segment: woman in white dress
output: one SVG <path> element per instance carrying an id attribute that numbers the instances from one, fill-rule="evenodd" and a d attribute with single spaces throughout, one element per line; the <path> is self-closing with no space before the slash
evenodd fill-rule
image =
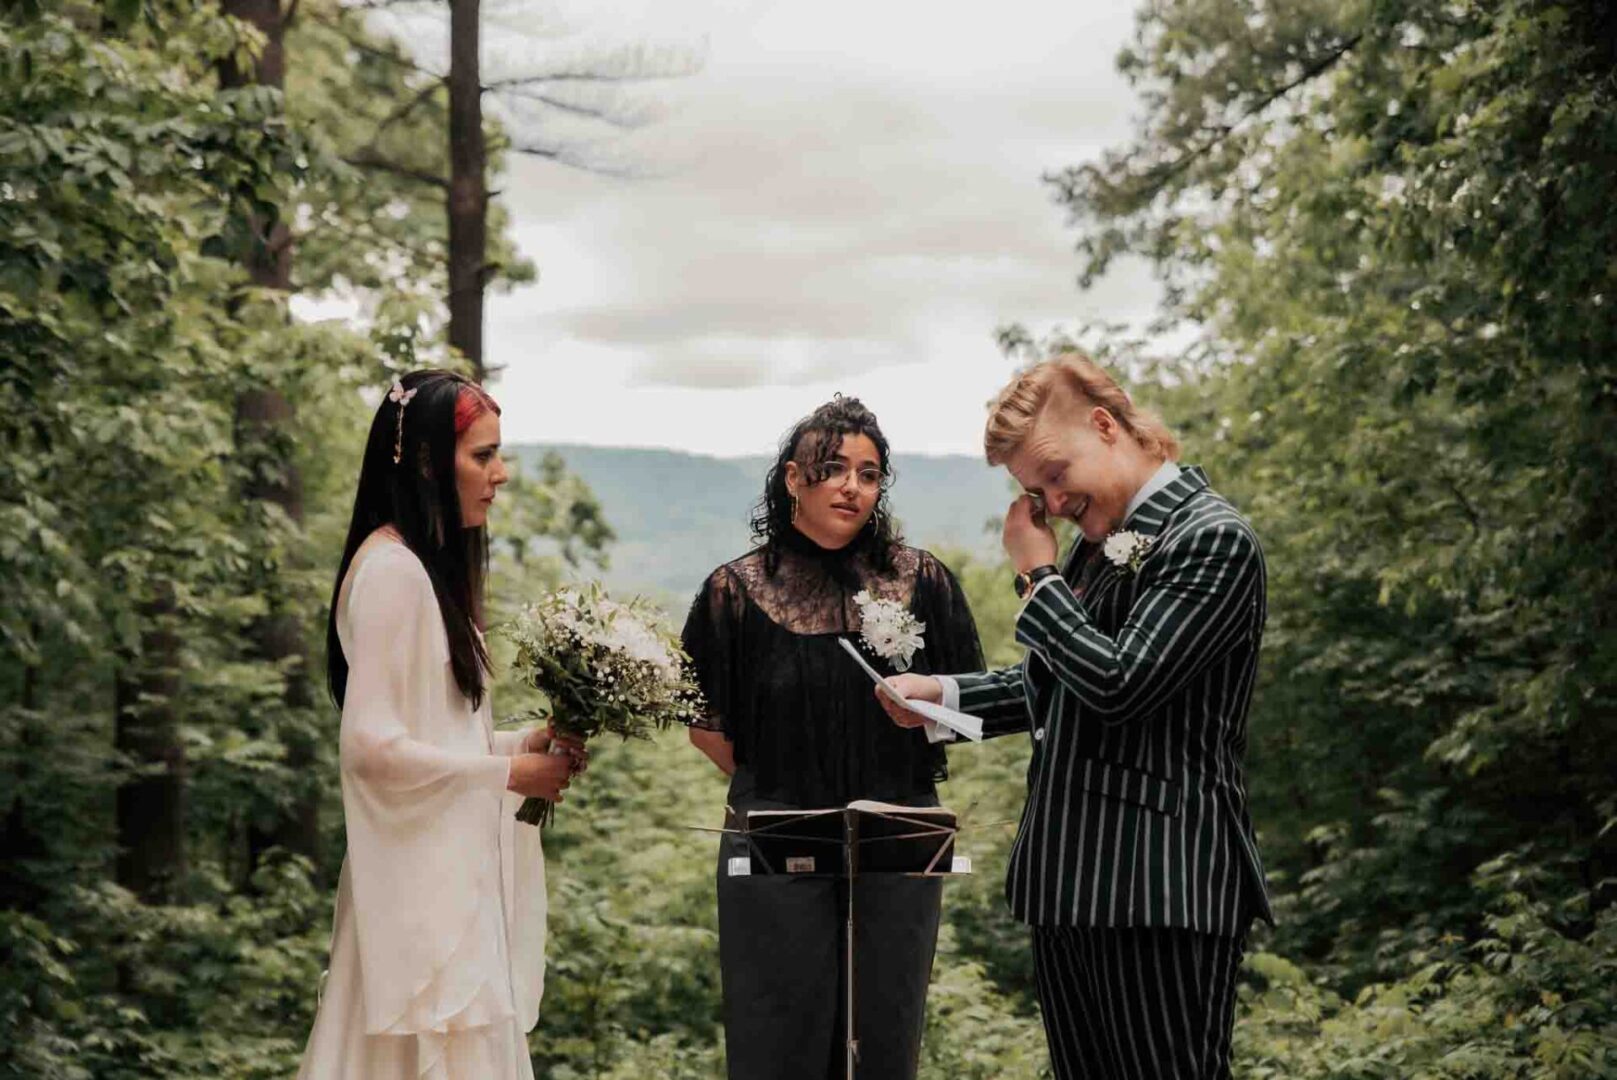
<path id="1" fill-rule="evenodd" d="M 488 657 L 480 631 L 488 510 L 507 474 L 499 454 L 499 408 L 479 386 L 453 373 L 421 370 L 397 381 L 372 420 L 352 520 L 333 594 L 327 644 L 329 689 L 341 708 L 340 771 L 348 847 L 340 875 L 328 977 L 299 1073 L 300 1080 L 532 1080 L 525 1035 L 536 1023 L 543 984 L 546 894 L 539 829 L 513 823 L 514 807 L 527 795 L 559 801 L 574 771 L 584 766 L 582 747 L 551 756 L 551 731 L 494 732 L 487 690 Z"/>

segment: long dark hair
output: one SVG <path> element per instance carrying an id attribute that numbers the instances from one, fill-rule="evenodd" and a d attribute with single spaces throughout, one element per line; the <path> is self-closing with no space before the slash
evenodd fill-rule
<path id="1" fill-rule="evenodd" d="M 452 671 L 459 690 L 477 706 L 481 705 L 488 655 L 475 627 L 482 614 L 483 586 L 489 561 L 486 528 L 463 529 L 456 476 L 457 404 L 463 394 L 475 394 L 485 408 L 499 411 L 490 397 L 471 380 L 447 370 L 421 370 L 404 375 L 399 381 L 412 398 L 403 406 L 389 394 L 377 408 L 365 446 L 350 525 L 332 591 L 327 632 L 327 671 L 329 693 L 340 708 L 343 704 L 349 667 L 338 637 L 336 620 L 338 597 L 357 550 L 376 529 L 390 525 L 422 563 L 434 589 L 448 641 Z M 398 417 L 403 408 L 402 436 Z"/>
<path id="2" fill-rule="evenodd" d="M 884 480 L 873 513 L 848 548 L 868 552 L 877 570 L 891 569 L 893 549 L 901 542 L 889 510 L 888 491 L 892 474 L 888 443 L 873 413 L 859 399 L 838 394 L 795 424 L 782 439 L 777 458 L 766 477 L 764 493 L 756 505 L 750 521 L 754 541 L 764 548 L 766 571 L 772 575 L 778 565 L 781 542 L 793 532 L 791 498 L 786 482 L 786 463 L 796 461 L 808 484 L 816 484 L 824 480 L 823 466 L 834 459 L 844 437 L 864 435 L 875 445 Z"/>

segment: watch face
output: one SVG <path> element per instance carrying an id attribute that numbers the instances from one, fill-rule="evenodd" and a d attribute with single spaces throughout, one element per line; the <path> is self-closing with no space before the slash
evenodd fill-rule
<path id="1" fill-rule="evenodd" d="M 1026 574 L 1018 573 L 1014 579 L 1014 584 L 1016 595 L 1020 598 L 1025 598 L 1030 588 L 1030 581 Z"/>

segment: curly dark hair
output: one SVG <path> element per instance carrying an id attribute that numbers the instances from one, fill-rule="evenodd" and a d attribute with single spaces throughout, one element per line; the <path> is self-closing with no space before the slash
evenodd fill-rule
<path id="1" fill-rule="evenodd" d="M 778 565 L 781 541 L 793 531 L 791 499 L 786 482 L 786 463 L 795 460 L 812 485 L 824 481 L 824 466 L 834 458 L 844 437 L 864 435 L 876 446 L 883 482 L 873 513 L 848 548 L 867 551 L 878 570 L 891 569 L 894 548 L 902 542 L 890 512 L 887 493 L 893 476 L 888 443 L 874 415 L 859 399 L 839 394 L 796 423 L 781 441 L 777 459 L 767 474 L 764 493 L 755 506 L 750 523 L 754 541 L 764 549 L 766 571 L 772 575 Z"/>

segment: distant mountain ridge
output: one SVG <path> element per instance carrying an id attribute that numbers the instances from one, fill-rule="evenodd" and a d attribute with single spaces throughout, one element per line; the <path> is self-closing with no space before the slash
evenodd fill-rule
<path id="1" fill-rule="evenodd" d="M 671 450 L 582 446 L 563 444 L 523 444 L 509 448 L 516 459 L 527 461 L 553 450 L 592 488 L 618 538 L 611 549 L 606 581 L 615 589 L 650 592 L 670 601 L 691 597 L 712 568 L 747 551 L 752 545 L 749 522 L 772 457 L 719 458 Z M 907 541 L 922 548 L 946 546 L 993 553 L 998 540 L 984 528 L 990 519 L 1002 514 L 1011 497 L 1006 474 L 969 455 L 895 456 L 891 504 Z"/>

